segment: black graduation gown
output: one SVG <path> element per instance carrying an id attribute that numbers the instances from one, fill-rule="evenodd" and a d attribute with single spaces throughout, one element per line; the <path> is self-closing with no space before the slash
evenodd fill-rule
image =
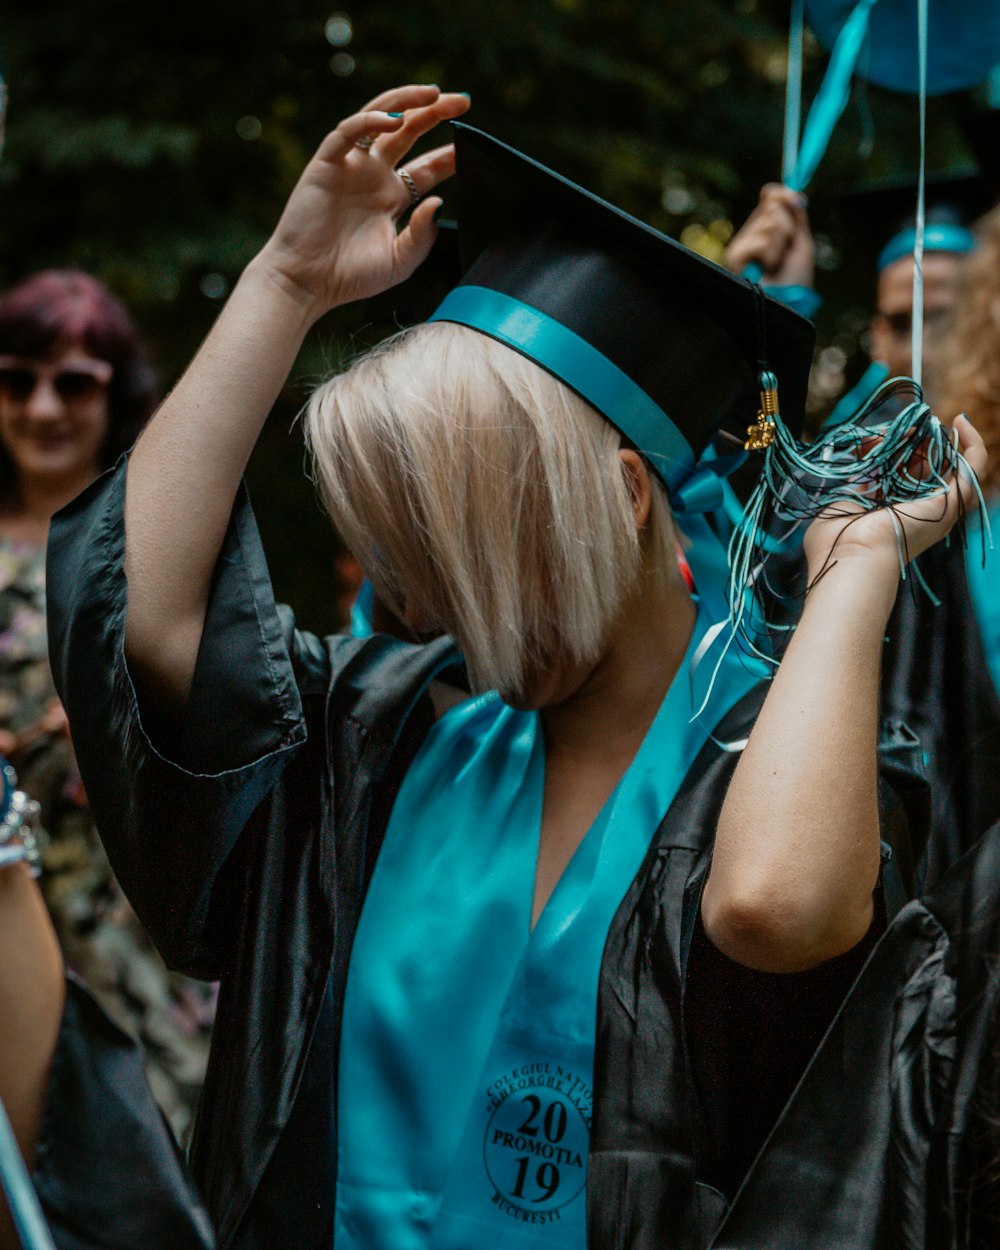
<path id="1" fill-rule="evenodd" d="M 116 875 L 170 965 L 222 982 L 212 1054 L 192 1149 L 192 1167 L 225 1250 L 330 1250 L 336 1177 L 336 1079 L 341 1010 L 353 935 L 398 784 L 433 718 L 427 683 L 457 660 L 448 639 L 417 648 L 391 639 L 318 638 L 296 630 L 290 612 L 276 608 L 249 503 L 241 494 L 219 558 L 185 726 L 173 735 L 139 702 L 124 663 L 125 582 L 122 568 L 124 465 L 86 491 L 54 522 L 48 555 L 50 652 L 56 683 L 71 720 L 82 776 Z M 671 1229 L 676 1247 L 706 1245 L 724 1207 L 723 1198 L 697 1184 L 699 1129 L 683 1037 L 682 1004 L 686 956 L 721 804 L 737 757 L 708 742 L 689 773 L 611 927 L 601 972 L 588 1221 L 590 1246 L 607 1250 L 663 1247 L 662 1227 Z M 764 695 L 758 687 L 717 728 L 722 741 L 746 737 Z"/>
<path id="2" fill-rule="evenodd" d="M 81 983 L 68 973 L 65 1005 L 49 1077 L 32 1178 L 57 1250 L 211 1250 L 215 1243 L 210 1224 L 170 1131 L 156 1105 L 146 1082 L 140 1046 L 113 1023 Z"/>
<path id="3" fill-rule="evenodd" d="M 928 897 L 905 908 L 877 947 L 744 1184 L 713 1246 L 718 1250 L 995 1250 L 1000 1238 L 1000 827 L 998 823 L 947 875 Z"/>
<path id="4" fill-rule="evenodd" d="M 933 817 L 923 874 L 926 885 L 933 886 L 1000 816 L 1000 701 L 990 671 L 968 585 L 964 549 L 957 537 L 949 546 L 941 542 L 920 557 L 920 570 L 941 602 L 936 607 L 920 589 L 904 584 L 889 624 L 883 666 L 883 702 L 886 713 L 903 721 L 920 737 L 928 757 L 928 771 L 933 802 Z M 978 536 L 970 534 L 969 543 L 978 543 Z"/>

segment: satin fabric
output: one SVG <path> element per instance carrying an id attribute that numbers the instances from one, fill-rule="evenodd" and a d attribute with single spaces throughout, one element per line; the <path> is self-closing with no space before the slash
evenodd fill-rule
<path id="1" fill-rule="evenodd" d="M 430 731 L 401 788 L 362 913 L 351 962 L 345 1001 L 339 1084 L 343 1092 L 338 1115 L 339 1164 L 335 1242 L 338 1246 L 408 1250 L 428 1244 L 447 1174 L 508 989 L 527 940 L 531 917 L 531 892 L 541 813 L 543 751 L 534 716 L 504 707 L 496 697 L 486 697 L 452 708 Z"/>
<path id="2" fill-rule="evenodd" d="M 672 801 L 709 733 L 696 719 L 692 666 L 711 624 L 701 614 L 675 679 L 631 765 L 574 854 L 533 930 L 530 921 L 544 782 L 544 744 L 539 714 L 514 711 L 492 696 L 451 709 L 430 732 L 401 787 L 361 918 L 348 981 L 340 1067 L 339 1166 L 336 1243 L 359 1248 L 465 1250 L 472 1246 L 584 1245 L 586 1160 L 591 1117 L 597 990 L 606 932 Z M 716 718 L 745 696 L 758 679 L 732 649 L 716 674 L 711 707 Z"/>

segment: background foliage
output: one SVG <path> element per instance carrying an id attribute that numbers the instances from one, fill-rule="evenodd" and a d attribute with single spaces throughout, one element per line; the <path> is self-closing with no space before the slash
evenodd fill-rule
<path id="1" fill-rule="evenodd" d="M 50 0 L 45 6 L 11 5 L 0 24 L 10 86 L 7 151 L 0 167 L 0 279 L 5 285 L 41 266 L 78 265 L 96 273 L 127 300 L 151 340 L 164 385 L 169 386 L 197 345 L 246 261 L 261 244 L 301 166 L 327 129 L 387 84 L 425 80 L 472 93 L 472 120 L 707 254 L 718 257 L 732 229 L 753 206 L 759 185 L 779 172 L 788 0 L 244 0 L 177 0 L 169 7 L 114 0 Z M 333 589 L 336 545 L 302 476 L 301 438 L 292 423 L 309 384 L 367 339 L 361 312 L 335 313 L 314 332 L 269 423 L 249 473 L 280 595 L 291 600 L 310 627 L 325 629 L 339 623 Z M 827 305 L 820 324 L 822 366 L 831 385 L 857 370 L 868 289 L 843 266 L 829 211 L 830 191 L 839 184 L 915 166 L 915 105 L 910 99 L 858 91 L 812 194 Z M 943 167 L 967 163 L 953 101 L 938 101 L 931 111 L 931 164 Z M 825 58 L 814 45 L 807 55 L 807 99 L 815 88 Z"/>

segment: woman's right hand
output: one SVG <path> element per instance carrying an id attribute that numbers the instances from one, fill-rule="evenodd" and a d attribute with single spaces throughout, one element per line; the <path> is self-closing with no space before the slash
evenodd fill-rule
<path id="1" fill-rule="evenodd" d="M 441 201 L 437 196 L 421 199 L 402 231 L 396 225 L 412 204 L 410 190 L 396 169 L 418 139 L 442 122 L 466 113 L 471 101 L 465 94 L 442 93 L 437 86 L 408 86 L 385 91 L 327 135 L 297 183 L 271 238 L 251 266 L 259 273 L 275 281 L 301 305 L 311 321 L 336 306 L 376 294 L 406 279 L 428 255 L 437 234 L 433 216 Z M 449 144 L 421 155 L 402 166 L 423 198 L 454 172 L 454 148 Z M 357 144 L 366 137 L 374 140 L 369 148 Z"/>

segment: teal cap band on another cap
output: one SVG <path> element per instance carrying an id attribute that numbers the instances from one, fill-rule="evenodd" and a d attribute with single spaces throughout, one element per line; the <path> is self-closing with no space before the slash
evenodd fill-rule
<path id="1" fill-rule="evenodd" d="M 925 227 L 924 252 L 949 252 L 963 254 L 971 252 L 976 247 L 976 237 L 968 228 L 951 223 L 931 223 Z M 877 270 L 881 272 L 896 261 L 912 254 L 916 243 L 916 230 L 911 228 L 898 233 L 885 245 L 878 257 Z"/>
<path id="2" fill-rule="evenodd" d="M 682 484 L 690 475 L 696 461 L 693 450 L 676 425 L 648 394 L 614 363 L 576 333 L 544 313 L 508 295 L 483 287 L 468 285 L 453 288 L 428 320 L 464 324 L 504 343 L 539 364 L 581 396 L 618 429 L 646 458 L 669 491 Z"/>

